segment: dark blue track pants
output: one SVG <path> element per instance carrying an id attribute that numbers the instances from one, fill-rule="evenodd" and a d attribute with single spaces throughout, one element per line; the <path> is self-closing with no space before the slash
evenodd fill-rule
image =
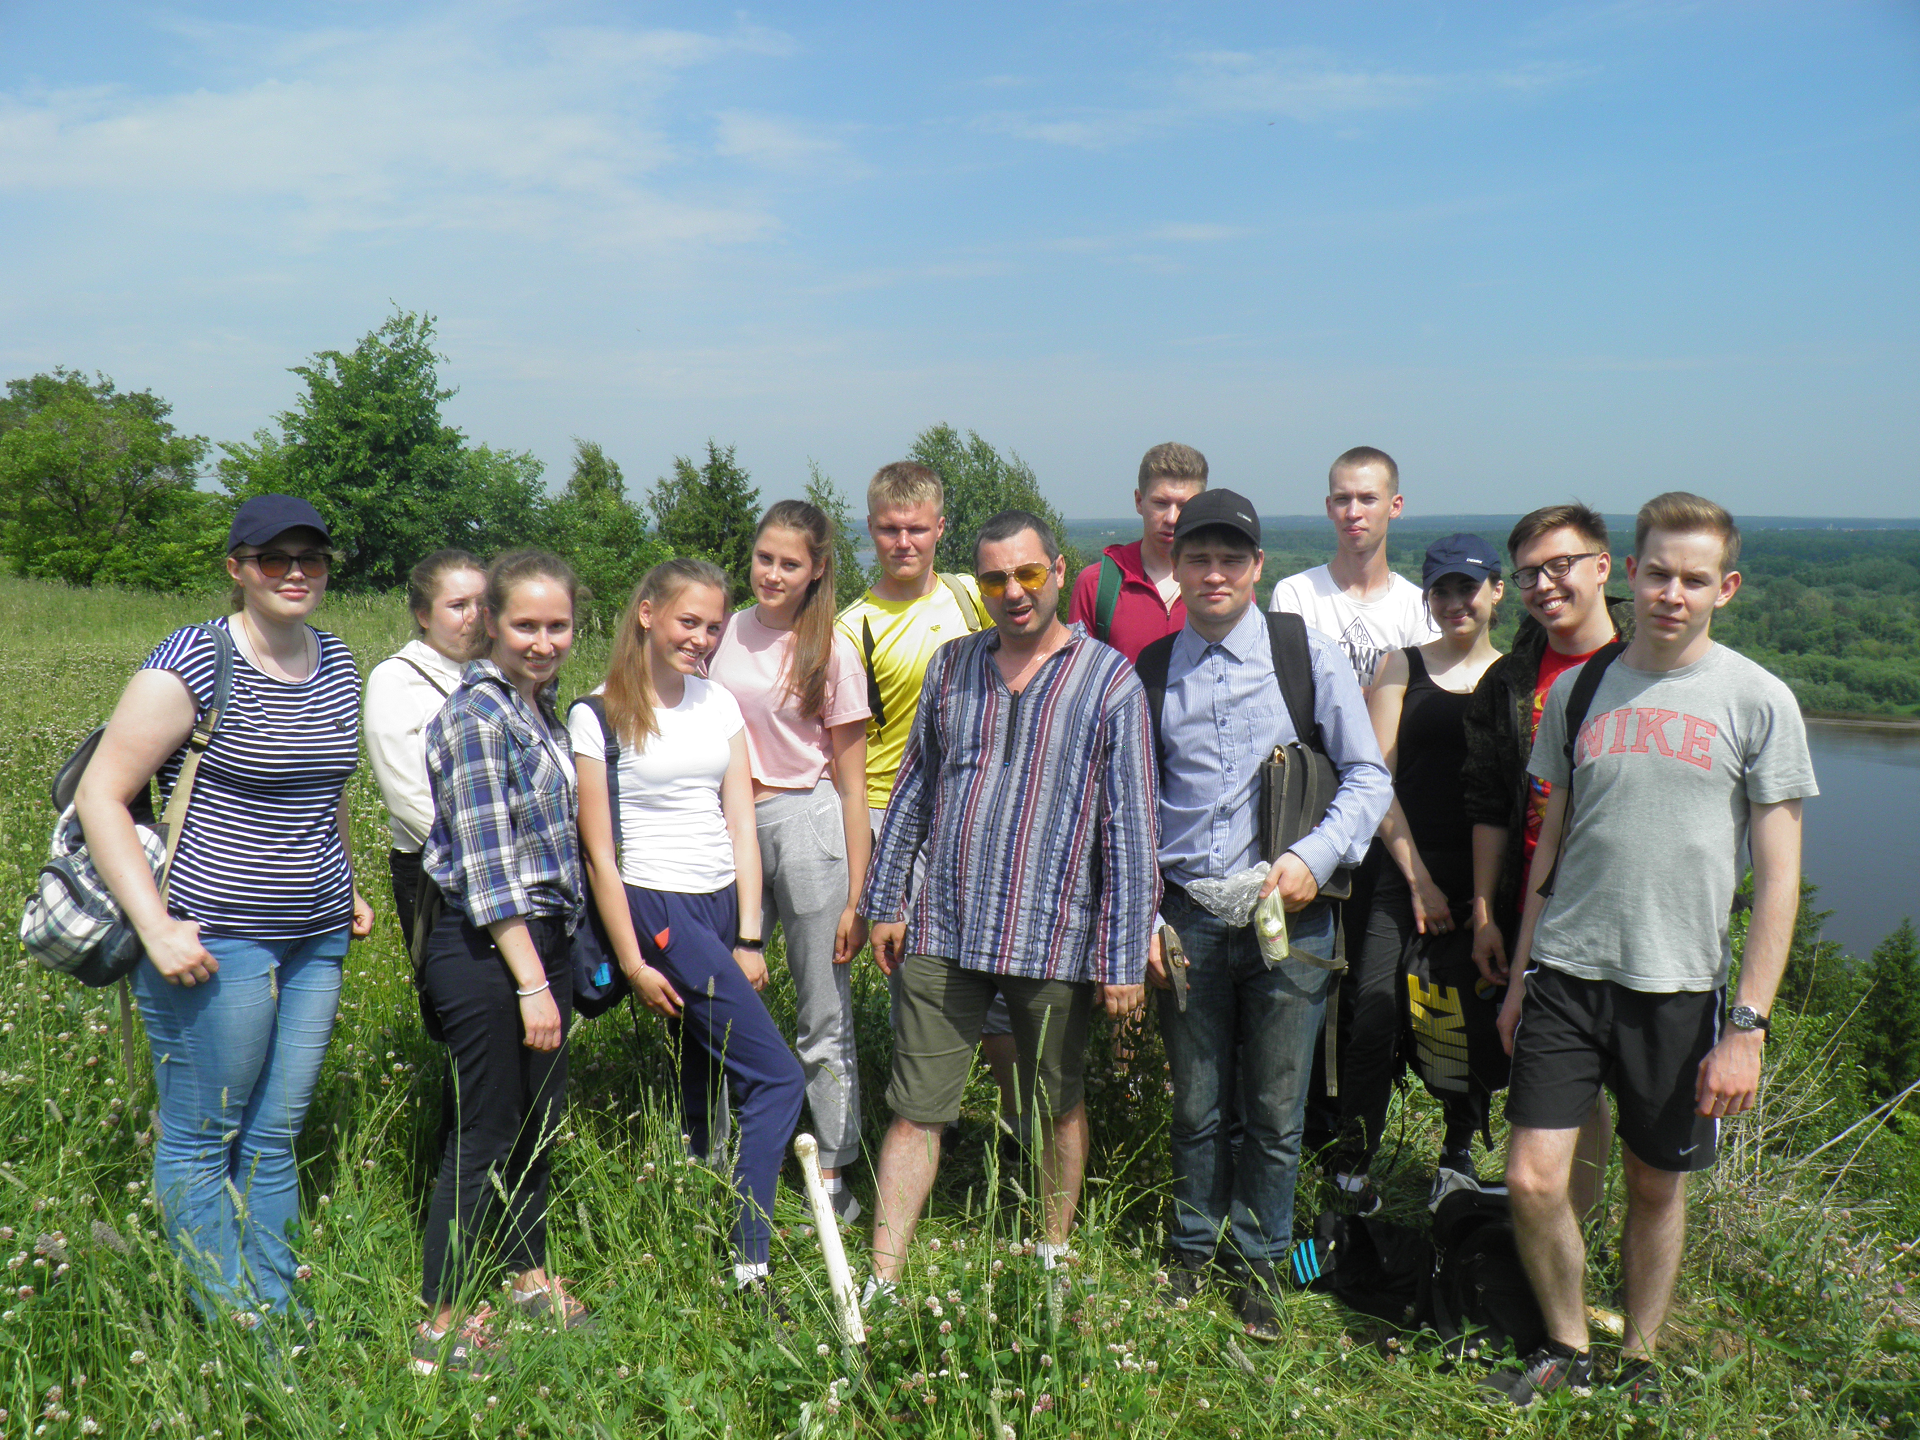
<path id="1" fill-rule="evenodd" d="M 683 1002 L 682 1018 L 674 1027 L 679 1061 L 683 1121 L 695 1153 L 709 1153 L 712 1114 L 723 1074 L 729 1088 L 738 1133 L 733 1178 L 740 1204 L 731 1238 L 738 1260 L 764 1264 L 769 1258 L 772 1213 L 779 1170 L 799 1117 L 805 1093 L 803 1069 L 733 957 L 732 942 L 737 933 L 737 898 L 733 887 L 701 896 L 655 891 L 629 885 L 626 892 L 645 960 L 666 975 Z"/>

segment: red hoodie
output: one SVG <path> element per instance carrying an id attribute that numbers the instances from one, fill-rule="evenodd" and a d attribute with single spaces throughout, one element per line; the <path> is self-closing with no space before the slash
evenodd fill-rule
<path id="1" fill-rule="evenodd" d="M 1150 643 L 1183 627 L 1186 607 L 1177 594 L 1170 607 L 1163 602 L 1156 586 L 1147 578 L 1142 562 L 1142 541 L 1106 547 L 1104 555 L 1118 565 L 1123 579 L 1106 642 L 1134 662 Z M 1068 620 L 1082 624 L 1099 638 L 1094 622 L 1102 565 L 1098 562 L 1084 567 L 1074 582 Z"/>

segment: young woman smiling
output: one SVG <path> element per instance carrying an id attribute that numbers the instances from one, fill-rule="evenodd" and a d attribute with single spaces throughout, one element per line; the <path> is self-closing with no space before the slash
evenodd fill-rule
<path id="1" fill-rule="evenodd" d="M 870 713 L 861 659 L 852 641 L 836 629 L 833 524 L 817 506 L 786 499 L 768 509 L 754 538 L 750 573 L 755 606 L 731 615 L 708 664 L 707 674 L 730 692 L 743 712 L 762 874 L 761 935 L 782 923 L 787 965 L 795 983 L 798 1044 L 827 1189 L 842 1220 L 857 1221 L 861 1209 L 839 1174 L 860 1155 L 861 1115 L 849 963 L 866 943 L 866 922 L 856 911 L 872 845 L 865 770 L 865 723 Z"/>
<path id="2" fill-rule="evenodd" d="M 1423 563 L 1423 597 L 1440 638 L 1389 652 L 1379 661 L 1368 696 L 1369 713 L 1396 793 L 1379 833 L 1392 861 L 1380 873 L 1356 967 L 1353 1025 L 1343 1037 L 1342 1078 L 1343 1134 L 1334 1164 L 1335 1186 L 1362 1213 L 1378 1206 L 1366 1176 L 1384 1127 L 1392 1085 L 1394 1049 L 1408 995 L 1399 964 L 1413 935 L 1454 932 L 1469 911 L 1473 893 L 1471 827 L 1466 815 L 1462 779 L 1466 758 L 1465 716 L 1469 698 L 1482 676 L 1500 658 L 1489 633 L 1503 591 L 1500 552 L 1476 535 L 1457 534 L 1430 545 Z M 1475 1182 L 1470 1143 L 1479 1120 L 1477 1106 L 1463 1097 L 1441 1097 L 1447 1121 L 1434 1202 L 1448 1189 Z M 1469 993 L 1477 973 L 1459 977 Z"/>
<path id="3" fill-rule="evenodd" d="M 515 1275 L 510 1302 L 516 1314 L 572 1330 L 590 1323 L 588 1312 L 545 1267 L 549 1145 L 561 1125 L 567 1070 L 566 1032 L 573 1009 L 570 940 L 585 894 L 577 831 L 577 791 L 568 735 L 555 710 L 554 680 L 574 640 L 575 575 L 562 559 L 522 549 L 499 557 L 486 573 L 483 652 L 465 669 L 461 685 L 425 728 L 425 759 L 435 806 L 421 866 L 446 900 L 419 970 L 422 1002 L 452 1053 L 443 1152 L 425 1229 L 422 1297 L 433 1313 L 413 1337 L 413 1367 L 424 1375 L 446 1368 L 483 1372 L 501 1339 L 484 1304 L 461 1319 L 461 1308 L 477 1285 L 475 1249 L 496 1226 L 499 1257 Z"/>
<path id="4" fill-rule="evenodd" d="M 678 558 L 655 567 L 640 582 L 614 641 L 608 681 L 598 692 L 605 719 L 587 702 L 577 702 L 568 720 L 579 771 L 582 839 L 595 901 L 620 964 L 643 1003 L 668 1020 L 676 1034 L 684 1124 L 695 1153 L 708 1154 L 722 1075 L 737 1111 L 738 1134 L 733 1179 L 739 1202 L 732 1232 L 735 1283 L 777 1314 L 780 1304 L 768 1278 L 771 1226 L 778 1172 L 799 1114 L 804 1088 L 802 1071 L 757 994 L 767 981 L 761 925 L 761 871 L 745 727 L 739 705 L 724 687 L 698 674 L 726 623 L 727 576 L 709 562 Z M 618 846 L 611 823 L 606 756 L 617 741 Z"/>
<path id="5" fill-rule="evenodd" d="M 214 701 L 219 642 L 199 626 L 184 627 L 157 646 L 128 685 L 80 785 L 75 805 L 93 856 L 147 952 L 131 978 L 148 1036 L 159 1099 L 154 1183 L 169 1238 L 196 1278 L 195 1301 L 210 1312 L 231 1308 L 244 1323 L 289 1311 L 297 1263 L 291 1244 L 300 1199 L 294 1148 L 334 1024 L 349 938 L 369 934 L 373 914 L 354 888 L 344 785 L 357 764 L 359 679 L 346 645 L 306 623 L 323 598 L 334 557 L 326 523 L 304 499 L 263 494 L 241 504 L 231 524 L 226 569 L 233 582 L 232 615 L 221 622 L 236 650 L 229 703 L 203 757 L 163 902 L 128 807 L 157 774 L 165 793 L 177 782 L 195 720 Z"/>
<path id="6" fill-rule="evenodd" d="M 420 855 L 432 822 L 432 798 L 425 766 L 423 730 L 461 682 L 463 665 L 473 652 L 480 629 L 486 578 L 481 562 L 465 550 L 445 549 L 427 556 L 413 568 L 408 581 L 408 608 L 415 625 L 415 637 L 392 656 L 375 666 L 368 676 L 363 719 L 368 755 L 388 813 L 392 842 L 388 863 L 402 941 L 411 942 L 420 869 Z"/>

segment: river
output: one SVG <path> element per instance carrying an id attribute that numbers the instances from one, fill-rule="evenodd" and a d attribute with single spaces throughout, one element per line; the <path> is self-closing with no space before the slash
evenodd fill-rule
<path id="1" fill-rule="evenodd" d="M 1920 728 L 1873 727 L 1828 721 L 1809 722 L 1810 745 L 1821 795 L 1806 804 L 1803 861 L 1804 873 L 1820 886 L 1819 907 L 1834 912 L 1824 932 L 1861 960 L 1907 915 L 1920 922 Z"/>

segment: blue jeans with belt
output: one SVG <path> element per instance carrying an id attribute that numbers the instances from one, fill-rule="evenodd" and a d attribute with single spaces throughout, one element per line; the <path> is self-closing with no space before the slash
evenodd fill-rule
<path id="1" fill-rule="evenodd" d="M 169 983 L 146 961 L 133 972 L 133 987 L 149 1042 L 158 1093 L 159 1137 L 155 1148 L 154 1181 L 170 1240 L 200 1282 L 196 1304 L 283 1311 L 291 1304 L 296 1258 L 290 1244 L 299 1216 L 299 1183 L 294 1149 L 334 1025 L 349 934 L 344 929 L 306 939 L 265 941 L 204 934 L 201 940 L 220 966 L 210 981 L 190 986 Z"/>
<path id="2" fill-rule="evenodd" d="M 1163 918 L 1178 934 L 1189 958 L 1187 1010 L 1180 1012 L 1173 992 L 1156 992 L 1159 1022 L 1173 1076 L 1171 1249 L 1198 1264 L 1213 1256 L 1224 1228 L 1231 1227 L 1231 1246 L 1241 1260 L 1284 1261 L 1290 1251 L 1301 1130 L 1314 1049 L 1330 983 L 1330 972 L 1289 956 L 1269 969 L 1251 926 L 1230 927 L 1169 885 L 1162 908 Z M 1318 902 L 1288 917 L 1291 945 L 1320 954 L 1332 953 L 1334 907 Z M 1244 1131 L 1236 1149 L 1231 1131 L 1236 1092 Z"/>

